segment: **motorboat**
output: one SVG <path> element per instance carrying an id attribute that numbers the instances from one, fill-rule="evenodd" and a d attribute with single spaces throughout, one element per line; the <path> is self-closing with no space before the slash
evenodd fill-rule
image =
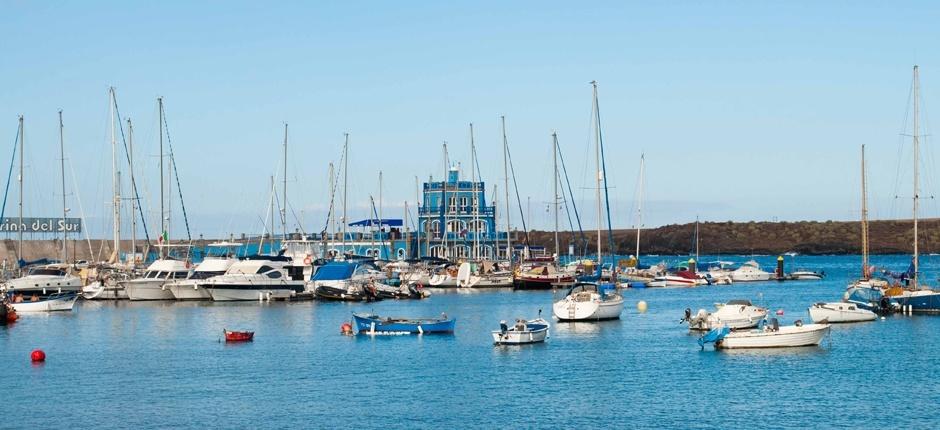
<path id="1" fill-rule="evenodd" d="M 877 313 L 881 313 L 893 310 L 897 305 L 892 303 L 890 299 L 883 293 L 889 286 L 888 281 L 881 279 L 872 278 L 857 280 L 848 286 L 841 300 L 845 303 L 855 304 L 858 308 L 869 310 Z"/>
<path id="2" fill-rule="evenodd" d="M 388 317 L 383 317 L 373 314 L 367 314 L 353 313 L 354 323 L 358 334 L 378 335 L 379 334 L 425 334 L 454 333 L 456 319 L 450 318 L 445 314 L 442 313 L 440 317 L 430 318 Z"/>
<path id="3" fill-rule="evenodd" d="M 708 331 L 721 326 L 734 330 L 752 328 L 757 326 L 768 314 L 768 309 L 753 305 L 749 300 L 732 300 L 724 304 L 716 303 L 716 310 L 710 313 L 701 308 L 695 315 L 691 315 L 691 310 L 687 308 L 683 320 L 688 323 L 690 330 L 703 331 Z"/>
<path id="4" fill-rule="evenodd" d="M 730 276 L 733 282 L 743 282 L 766 281 L 773 279 L 774 275 L 761 269 L 757 262 L 751 259 L 750 261 L 743 263 L 741 267 L 731 272 Z"/>
<path id="5" fill-rule="evenodd" d="M 623 298 L 613 284 L 601 284 L 580 282 L 573 286 L 563 298 L 553 303 L 553 315 L 560 321 L 593 321 L 618 319 L 623 309 Z"/>
<path id="6" fill-rule="evenodd" d="M 60 265 L 45 265 L 30 268 L 25 276 L 9 280 L 2 285 L 2 289 L 7 296 L 12 307 L 17 313 L 62 311 L 71 311 L 82 288 L 81 279 L 69 272 L 67 267 Z"/>
<path id="7" fill-rule="evenodd" d="M 201 262 L 197 264 L 189 277 L 182 280 L 173 280 L 166 283 L 164 288 L 170 292 L 176 300 L 211 300 L 211 296 L 205 286 L 205 281 L 213 277 L 225 274 L 227 271 L 237 260 L 230 251 L 214 255 L 210 254 Z M 206 246 L 210 247 L 231 249 L 242 245 L 238 243 L 223 243 L 213 243 Z"/>
<path id="8" fill-rule="evenodd" d="M 571 284 L 575 283 L 575 277 L 568 272 L 559 270 L 554 264 L 537 264 L 527 270 L 521 269 L 515 276 L 513 283 L 513 288 L 519 290 L 546 290 L 551 289 L 559 285 Z"/>
<path id="9" fill-rule="evenodd" d="M 797 270 L 790 273 L 788 278 L 794 280 L 822 280 L 825 276 L 825 272 L 820 272 L 805 270 Z"/>
<path id="10" fill-rule="evenodd" d="M 309 288 L 316 294 L 317 298 L 325 300 L 352 301 L 369 301 L 382 299 L 379 295 L 379 287 L 386 291 L 397 288 L 382 284 L 386 278 L 385 274 L 371 263 L 362 261 L 334 261 L 320 267 L 311 279 Z"/>
<path id="11" fill-rule="evenodd" d="M 441 268 L 434 272 L 429 278 L 427 286 L 442 288 L 453 288 L 458 286 L 458 267 L 452 266 Z"/>
<path id="12" fill-rule="evenodd" d="M 305 291 L 305 281 L 299 280 L 293 280 L 288 277 L 285 266 L 291 259 L 281 256 L 250 256 L 239 260 L 231 265 L 225 274 L 210 278 L 205 281 L 205 285 L 213 301 L 246 301 L 255 300 L 264 301 L 289 299 Z"/>
<path id="13" fill-rule="evenodd" d="M 124 284 L 128 281 L 137 277 L 137 273 L 131 270 L 125 269 L 118 267 L 96 267 L 89 271 L 89 282 L 82 289 L 82 297 L 87 300 L 128 300 Z"/>
<path id="14" fill-rule="evenodd" d="M 517 319 L 514 325 L 510 327 L 505 320 L 500 321 L 500 330 L 496 330 L 492 331 L 492 335 L 495 345 L 516 345 L 537 343 L 544 342 L 547 338 L 550 325 L 547 321 L 541 318 L 538 318 L 533 320 Z"/>
<path id="15" fill-rule="evenodd" d="M 121 282 L 129 300 L 174 300 L 175 298 L 169 289 L 164 288 L 164 284 L 178 280 L 184 280 L 190 276 L 191 264 L 187 261 L 171 258 L 163 258 L 155 261 L 149 265 L 143 277 Z"/>
<path id="16" fill-rule="evenodd" d="M 829 331 L 830 324 L 803 324 L 798 320 L 794 325 L 780 326 L 777 318 L 772 318 L 769 323 L 752 330 L 741 330 L 733 331 L 727 327 L 718 327 L 708 332 L 697 341 L 703 349 L 706 343 L 714 343 L 716 349 L 737 349 L 794 347 L 817 346 Z"/>
<path id="17" fill-rule="evenodd" d="M 876 319 L 877 315 L 872 310 L 863 309 L 852 303 L 835 302 L 833 303 L 816 303 L 809 307 L 808 311 L 813 321 L 819 323 L 845 323 L 871 321 Z"/>

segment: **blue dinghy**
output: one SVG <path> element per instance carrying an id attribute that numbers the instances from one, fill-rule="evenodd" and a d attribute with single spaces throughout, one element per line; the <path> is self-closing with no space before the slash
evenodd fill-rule
<path id="1" fill-rule="evenodd" d="M 364 314 L 352 313 L 358 334 L 421 334 L 444 333 L 453 333 L 456 319 L 448 318 L 445 313 L 438 318 L 413 318 L 391 317 L 382 317 L 372 314 Z"/>

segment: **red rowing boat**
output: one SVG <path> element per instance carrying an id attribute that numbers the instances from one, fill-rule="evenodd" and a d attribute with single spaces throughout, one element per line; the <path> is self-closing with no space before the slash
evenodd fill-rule
<path id="1" fill-rule="evenodd" d="M 250 331 L 233 331 L 223 330 L 224 332 L 226 342 L 247 342 L 253 340 L 254 332 Z"/>

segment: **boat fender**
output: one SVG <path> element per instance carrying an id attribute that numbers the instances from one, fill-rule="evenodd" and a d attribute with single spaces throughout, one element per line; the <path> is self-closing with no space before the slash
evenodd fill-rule
<path id="1" fill-rule="evenodd" d="M 312 263 L 312 256 L 309 254 L 307 254 L 303 261 L 305 265 L 311 265 Z"/>
<path id="2" fill-rule="evenodd" d="M 802 327 L 803 325 L 803 323 L 801 319 L 797 319 L 794 324 L 798 327 Z"/>

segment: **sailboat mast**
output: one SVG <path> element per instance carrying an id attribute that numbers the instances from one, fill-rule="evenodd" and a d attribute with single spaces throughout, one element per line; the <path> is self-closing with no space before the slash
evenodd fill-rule
<path id="1" fill-rule="evenodd" d="M 344 162 L 343 171 L 344 175 L 343 182 L 343 194 L 342 227 L 341 225 L 342 233 L 342 245 L 343 253 L 346 254 L 346 248 L 347 218 L 347 207 L 348 185 L 348 141 L 349 133 L 344 133 L 344 153 L 343 158 Z"/>
<path id="2" fill-rule="evenodd" d="M 861 222 L 862 254 L 863 258 L 862 263 L 862 279 L 869 279 L 869 242 L 867 196 L 867 179 L 866 172 L 865 149 L 864 143 L 861 147 L 861 179 L 862 191 L 861 202 L 862 206 L 861 211 Z"/>
<path id="3" fill-rule="evenodd" d="M 639 263 L 640 253 L 640 238 L 642 226 L 642 209 L 645 174 L 645 154 L 641 154 L 640 167 L 640 174 L 637 204 L 637 221 L 636 244 L 635 257 Z"/>
<path id="4" fill-rule="evenodd" d="M 115 106 L 116 102 L 115 98 L 114 87 L 110 87 L 109 91 L 110 99 L 110 114 L 111 136 L 113 179 L 113 199 L 112 203 L 113 209 L 113 246 L 114 258 L 116 262 L 120 262 L 120 223 L 121 225 L 120 214 L 121 205 L 120 196 L 120 175 L 117 158 L 117 147 L 115 131 Z"/>
<path id="5" fill-rule="evenodd" d="M 478 210 L 480 200 L 477 195 L 476 162 L 476 155 L 473 128 L 473 123 L 469 124 L 470 130 L 471 158 L 471 170 L 472 192 L 471 204 L 473 205 L 473 227 L 469 230 L 474 234 L 473 249 L 471 255 L 473 259 L 479 259 L 479 233 Z"/>
<path id="6" fill-rule="evenodd" d="M 133 260 L 132 261 L 132 265 L 136 265 L 136 229 L 137 231 L 136 218 L 137 208 L 138 202 L 135 194 L 135 197 L 131 199 L 132 207 L 131 213 L 132 219 L 131 218 L 132 226 L 132 242 L 131 240 L 132 247 L 131 251 Z M 132 179 L 134 176 L 134 164 L 133 135 L 133 129 L 131 119 L 127 118 L 128 128 L 128 139 L 129 161 L 129 168 Z"/>
<path id="7" fill-rule="evenodd" d="M 381 170 L 379 172 L 379 206 L 378 210 L 379 224 L 379 236 L 381 243 L 382 248 L 385 249 L 385 239 L 383 229 L 384 224 L 383 217 L 383 174 Z M 387 255 L 386 258 L 390 259 L 392 255 Z M 379 255 L 381 255 L 381 251 L 380 249 Z"/>
<path id="8" fill-rule="evenodd" d="M 918 217 L 919 195 L 919 113 L 919 73 L 918 66 L 914 65 L 913 118 L 913 147 L 914 159 L 913 174 L 914 178 L 913 182 L 914 186 L 913 205 L 913 226 L 914 240 L 913 247 L 914 251 L 913 258 L 913 267 L 914 271 L 912 280 L 915 290 L 918 286 L 919 259 L 918 236 Z"/>
<path id="9" fill-rule="evenodd" d="M 281 217 L 282 231 L 284 235 L 284 239 L 286 239 L 288 234 L 287 229 L 287 179 L 288 135 L 288 124 L 284 123 L 284 129 L 283 158 L 284 156 L 283 175 L 282 200 Z"/>
<path id="10" fill-rule="evenodd" d="M 442 215 L 443 225 L 441 226 L 443 238 L 443 258 L 449 258 L 450 256 L 448 244 L 448 219 L 447 215 L 448 207 L 447 195 L 446 192 L 448 179 L 448 167 L 447 144 L 444 140 L 443 147 L 443 171 L 444 175 L 442 181 L 441 200 Z"/>
<path id="11" fill-rule="evenodd" d="M 506 256 L 511 266 L 512 258 L 512 251 L 510 225 L 510 210 L 509 190 L 508 183 L 509 179 L 508 166 L 508 140 L 506 135 L 505 116 L 501 116 L 501 126 L 503 143 L 504 173 L 504 188 L 506 212 L 505 216 L 506 218 Z"/>
<path id="12" fill-rule="evenodd" d="M 602 254 L 601 229 L 603 224 L 602 217 L 601 189 L 603 178 L 603 172 L 601 169 L 601 151 L 600 132 L 599 115 L 597 103 L 597 82 L 592 80 L 591 84 L 593 88 L 593 108 L 595 115 L 595 130 L 596 152 L 596 197 L 597 219 L 597 252 L 598 266 L 603 267 Z"/>
<path id="13" fill-rule="evenodd" d="M 700 246 L 699 231 L 699 219 L 700 218 L 696 217 L 695 232 L 695 258 L 697 263 L 699 259 Z"/>
<path id="14" fill-rule="evenodd" d="M 328 217 L 328 224 L 330 231 L 330 239 L 328 243 L 328 248 L 324 254 L 327 255 L 333 246 L 333 242 L 335 239 L 335 234 L 336 230 L 335 225 L 335 216 L 334 201 L 335 180 L 334 165 L 331 161 L 329 164 L 329 186 L 331 202 Z"/>
<path id="15" fill-rule="evenodd" d="M 160 214 L 161 222 L 160 239 L 161 246 L 159 250 L 159 255 L 161 259 L 165 257 L 166 243 L 168 238 L 167 227 L 167 218 L 165 208 L 165 189 L 164 166 L 163 133 L 163 101 L 162 97 L 158 97 L 158 107 L 159 123 L 158 127 L 159 131 L 159 158 L 160 198 Z"/>
<path id="16" fill-rule="evenodd" d="M 18 235 L 18 260 L 25 260 L 23 254 L 23 190 L 24 168 L 24 141 L 25 137 L 24 122 L 23 114 L 19 116 L 19 127 L 20 135 L 19 139 L 20 147 L 18 184 L 19 186 L 19 200 L 18 204 L 19 214 L 18 225 L 17 229 Z"/>
<path id="17" fill-rule="evenodd" d="M 67 245 L 68 237 L 68 231 L 66 227 L 67 217 L 66 195 L 64 163 L 64 127 L 62 115 L 62 110 L 58 110 L 59 122 L 60 158 L 62 201 L 62 224 L 63 234 L 62 257 L 63 264 L 68 262 L 68 249 Z"/>
<path id="18" fill-rule="evenodd" d="M 554 234 L 555 256 L 556 262 L 560 260 L 559 235 L 559 225 L 558 208 L 559 204 L 558 185 L 559 180 L 558 163 L 558 148 L 557 133 L 553 131 L 552 136 L 553 158 L 553 202 L 552 202 L 554 213 Z"/>

